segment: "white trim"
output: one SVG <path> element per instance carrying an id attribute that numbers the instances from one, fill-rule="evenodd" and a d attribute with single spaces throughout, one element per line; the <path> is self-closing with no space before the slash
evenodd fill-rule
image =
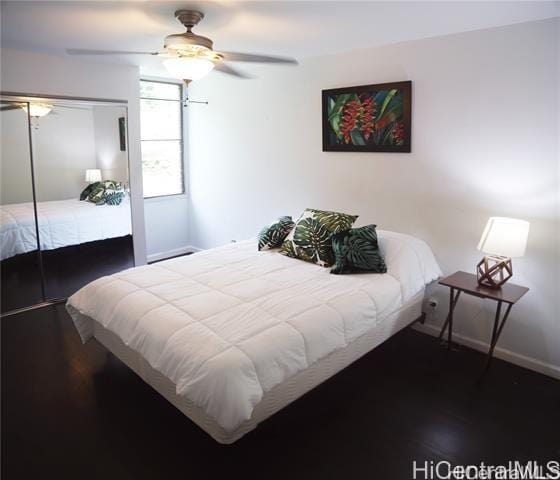
<path id="1" fill-rule="evenodd" d="M 494 356 L 501 359 L 517 365 L 555 378 L 560 380 L 560 366 L 555 365 L 537 360 L 498 346 L 496 346 L 494 352 Z M 460 343 L 476 350 L 487 353 L 489 348 L 489 344 L 479 340 L 459 334 L 454 333 L 452 338 Z M 415 324 L 413 328 L 427 334 L 437 337 L 442 327 L 427 323 L 423 325 Z"/>
<path id="2" fill-rule="evenodd" d="M 158 252 L 147 256 L 147 261 L 152 262 L 169 258 L 181 255 L 188 253 L 194 253 L 202 250 L 194 246 L 188 245 L 182 247 L 176 248 L 168 251 L 162 252 Z"/>

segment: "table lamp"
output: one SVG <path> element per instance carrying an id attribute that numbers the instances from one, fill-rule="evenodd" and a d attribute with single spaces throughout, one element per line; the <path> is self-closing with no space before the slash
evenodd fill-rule
<path id="1" fill-rule="evenodd" d="M 100 182 L 102 179 L 101 174 L 101 170 L 99 169 L 86 169 L 85 180 L 87 182 L 91 184 L 91 183 Z"/>
<path id="2" fill-rule="evenodd" d="M 511 257 L 522 257 L 525 252 L 529 229 L 529 222 L 512 218 L 500 217 L 490 217 L 484 230 L 477 249 L 487 254 L 477 265 L 477 279 L 479 285 L 494 288 L 500 288 L 513 274 Z"/>

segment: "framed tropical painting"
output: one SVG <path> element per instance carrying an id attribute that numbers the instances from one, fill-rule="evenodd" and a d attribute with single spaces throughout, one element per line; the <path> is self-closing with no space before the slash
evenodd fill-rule
<path id="1" fill-rule="evenodd" d="M 323 139 L 323 151 L 398 152 L 411 152 L 411 81 L 398 82 L 322 90 Z"/>

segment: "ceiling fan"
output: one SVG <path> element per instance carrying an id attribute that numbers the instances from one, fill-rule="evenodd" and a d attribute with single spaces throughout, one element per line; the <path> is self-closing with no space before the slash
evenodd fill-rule
<path id="1" fill-rule="evenodd" d="M 128 54 L 153 55 L 164 58 L 163 64 L 173 77 L 184 80 L 187 85 L 191 82 L 202 78 L 214 69 L 226 74 L 242 78 L 250 78 L 249 76 L 233 68 L 224 62 L 229 61 L 286 64 L 297 64 L 296 60 L 292 58 L 232 52 L 217 52 L 213 50 L 213 41 L 209 38 L 195 34 L 191 31 L 204 17 L 204 13 L 193 10 L 179 10 L 175 12 L 175 17 L 187 28 L 185 33 L 168 35 L 164 40 L 164 52 L 143 52 L 133 51 L 66 49 L 66 52 L 71 55 L 105 55 Z"/>

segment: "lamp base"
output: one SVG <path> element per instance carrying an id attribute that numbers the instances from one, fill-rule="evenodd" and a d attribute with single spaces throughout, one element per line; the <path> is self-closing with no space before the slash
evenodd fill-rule
<path id="1" fill-rule="evenodd" d="M 477 265 L 477 280 L 479 285 L 494 288 L 499 288 L 511 278 L 513 274 L 511 258 L 498 256 L 486 255 Z"/>

